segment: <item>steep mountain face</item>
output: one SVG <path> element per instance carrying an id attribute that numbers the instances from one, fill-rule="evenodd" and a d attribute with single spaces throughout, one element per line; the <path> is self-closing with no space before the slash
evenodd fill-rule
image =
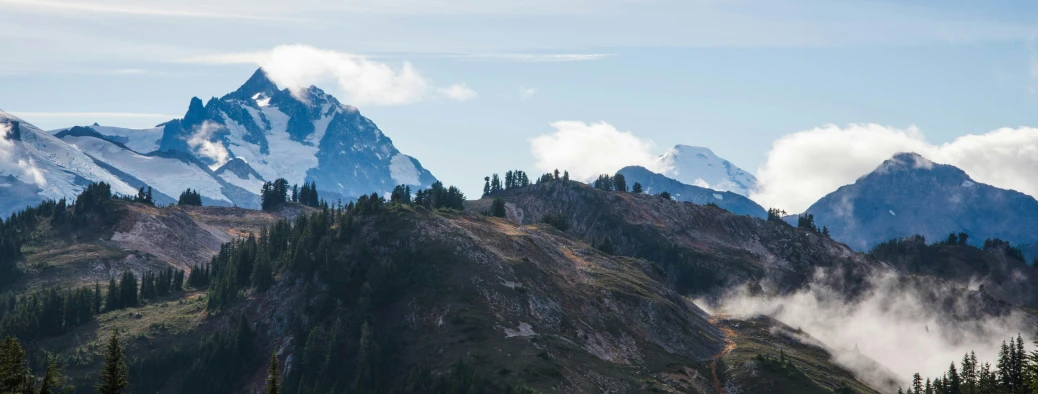
<path id="1" fill-rule="evenodd" d="M 781 223 L 733 214 L 717 208 L 669 200 L 646 194 L 605 192 L 577 182 L 551 181 L 525 187 L 506 190 L 492 196 L 504 199 L 510 220 L 525 224 L 532 224 L 544 221 L 562 223 L 567 232 L 591 244 L 599 244 L 608 238 L 619 255 L 641 258 L 658 263 L 666 273 L 666 279 L 679 293 L 700 296 L 716 295 L 731 287 L 750 282 L 769 280 L 779 289 L 792 290 L 811 281 L 816 270 L 821 268 L 838 269 L 848 278 L 862 278 L 887 265 L 854 252 L 850 248 L 827 237 Z M 468 204 L 467 209 L 479 211 L 489 208 L 490 198 Z M 848 293 L 856 292 L 855 286 L 849 286 Z"/>
<path id="2" fill-rule="evenodd" d="M 114 192 L 125 194 L 136 193 L 137 188 L 113 174 L 81 150 L 6 112 L 0 111 L 0 215 L 6 216 L 16 210 L 36 204 L 45 199 L 72 198 L 80 192 L 91 182 L 102 181 L 110 183 Z"/>
<path id="3" fill-rule="evenodd" d="M 279 89 L 259 70 L 235 92 L 205 103 L 194 97 L 183 119 L 176 119 L 148 129 L 129 129 L 96 125 L 75 127 L 45 132 L 18 118 L 0 111 L 0 126 L 5 131 L 0 142 L 0 158 L 5 159 L 0 168 L 0 215 L 5 217 L 16 210 L 43 200 L 75 197 L 90 182 L 108 182 L 118 194 L 133 195 L 141 187 L 151 187 L 157 204 L 175 203 L 181 192 L 188 188 L 198 191 L 205 205 L 259 207 L 259 193 L 263 182 L 284 178 L 291 183 L 316 182 L 321 197 L 329 201 L 348 200 L 374 192 L 387 195 L 398 184 L 410 185 L 414 189 L 427 187 L 437 180 L 415 159 L 399 152 L 373 122 L 362 116 L 356 108 L 340 104 L 336 99 L 315 87 L 294 92 Z"/>
<path id="4" fill-rule="evenodd" d="M 675 200 L 689 202 L 701 205 L 713 203 L 735 214 L 766 218 L 767 214 L 765 209 L 751 200 L 735 192 L 714 190 L 702 187 L 685 184 L 639 166 L 628 166 L 616 172 L 625 176 L 627 184 L 632 185 L 636 182 L 641 184 L 645 193 L 656 194 L 666 191 L 670 193 Z"/>
<path id="5" fill-rule="evenodd" d="M 883 241 L 918 234 L 932 242 L 944 239 L 951 232 L 966 232 L 974 244 L 989 238 L 999 238 L 1017 244 L 1038 241 L 1038 202 L 1032 197 L 1015 191 L 1001 189 L 974 181 L 963 171 L 953 166 L 934 163 L 917 154 L 901 153 L 884 162 L 874 171 L 824 197 L 807 209 L 806 213 L 814 215 L 817 226 L 827 226 L 834 238 L 858 250 L 866 250 Z"/>
<path id="6" fill-rule="evenodd" d="M 96 126 L 86 127 L 77 126 L 72 128 L 59 131 L 53 135 L 62 141 L 77 148 L 88 156 L 96 163 L 111 174 L 134 188 L 152 187 L 155 203 L 162 205 L 177 202 L 180 193 L 189 188 L 196 190 L 201 194 L 204 204 L 222 206 L 257 206 L 259 202 L 256 194 L 260 185 L 236 185 L 226 181 L 200 161 L 189 155 L 172 151 L 155 151 L 143 155 L 119 141 L 125 141 L 144 148 L 148 147 L 139 139 L 120 138 L 116 135 L 105 135 L 98 132 Z M 250 189 L 241 186 L 254 187 Z"/>
<path id="7" fill-rule="evenodd" d="M 362 116 L 356 108 L 340 104 L 335 98 L 314 86 L 300 91 L 280 90 L 261 69 L 237 90 L 218 99 L 214 97 L 204 104 L 199 98 L 193 98 L 183 119 L 173 120 L 164 125 L 158 150 L 185 153 L 204 163 L 224 181 L 245 188 L 253 188 L 264 181 L 284 178 L 291 183 L 316 182 L 319 192 L 328 200 L 349 199 L 374 192 L 385 194 L 398 184 L 410 185 L 414 189 L 427 187 L 437 180 L 415 159 L 400 152 L 372 121 Z"/>
<path id="8" fill-rule="evenodd" d="M 744 196 L 748 196 L 757 189 L 757 179 L 751 174 L 741 169 L 730 162 L 717 156 L 709 148 L 684 145 L 676 145 L 675 147 L 658 158 L 662 168 L 669 168 L 667 175 L 684 184 L 722 191 L 729 191 Z"/>

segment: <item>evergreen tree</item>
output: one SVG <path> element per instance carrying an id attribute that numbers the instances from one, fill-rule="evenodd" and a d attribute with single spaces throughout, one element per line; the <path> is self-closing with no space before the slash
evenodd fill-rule
<path id="1" fill-rule="evenodd" d="M 178 206 L 185 206 L 189 205 L 194 206 L 201 206 L 202 202 L 200 193 L 196 189 L 195 191 L 189 188 L 182 192 L 178 200 Z"/>
<path id="2" fill-rule="evenodd" d="M 913 377 L 911 389 L 910 389 L 912 393 L 919 394 L 923 394 L 923 386 L 921 376 L 919 373 L 915 373 Z"/>
<path id="3" fill-rule="evenodd" d="M 54 208 L 52 215 L 52 223 L 58 224 L 65 223 L 68 219 L 67 202 L 65 198 L 59 199 Z"/>
<path id="4" fill-rule="evenodd" d="M 25 386 L 27 377 L 27 370 L 25 357 L 25 353 L 18 342 L 14 337 L 8 336 L 0 346 L 0 393 L 18 393 Z"/>
<path id="5" fill-rule="evenodd" d="M 258 291 L 263 292 L 267 290 L 273 283 L 273 267 L 266 253 L 260 253 L 258 259 L 257 263 L 252 273 L 252 279 L 251 277 L 252 284 Z"/>
<path id="6" fill-rule="evenodd" d="M 959 373 L 962 389 L 962 393 L 967 394 L 976 394 L 977 378 L 977 370 L 975 354 L 971 352 L 970 354 L 966 354 L 961 362 L 960 375 Z"/>
<path id="7" fill-rule="evenodd" d="M 279 381 L 280 377 L 278 361 L 274 352 L 271 353 L 271 354 L 268 372 L 268 377 L 266 382 L 265 389 L 267 394 L 278 394 L 280 391 L 280 383 Z"/>
<path id="8" fill-rule="evenodd" d="M 363 392 L 374 391 L 375 386 L 378 384 L 379 368 L 381 361 L 379 358 L 381 353 L 380 348 L 374 338 L 368 323 L 366 320 L 362 326 L 359 341 L 358 370 L 354 384 L 354 392 Z"/>
<path id="9" fill-rule="evenodd" d="M 135 275 L 130 271 L 125 271 L 119 285 L 120 295 L 118 304 L 123 308 L 126 308 L 139 306 L 138 289 L 138 283 Z"/>
<path id="10" fill-rule="evenodd" d="M 563 180 L 565 181 L 569 181 L 570 179 L 570 177 L 568 171 L 569 170 L 565 171 L 563 175 Z"/>
<path id="11" fill-rule="evenodd" d="M 613 183 L 613 187 L 616 191 L 623 192 L 628 192 L 628 188 L 624 174 L 615 174 L 612 179 Z"/>
<path id="12" fill-rule="evenodd" d="M 816 233 L 820 232 L 818 228 L 814 222 L 814 218 L 813 214 L 799 214 L 798 217 L 798 223 L 797 227 Z"/>
<path id="13" fill-rule="evenodd" d="M 410 205 L 412 203 L 411 194 L 411 190 L 409 186 L 405 185 L 397 185 L 391 193 L 390 202 L 396 204 Z"/>
<path id="14" fill-rule="evenodd" d="M 506 216 L 506 208 L 505 201 L 500 198 L 495 198 L 492 203 L 491 209 L 490 210 L 491 216 L 505 218 Z"/>
<path id="15" fill-rule="evenodd" d="M 93 314 L 100 314 L 102 311 L 102 306 L 103 298 L 100 287 L 99 283 L 95 282 L 95 287 L 93 301 Z"/>
<path id="16" fill-rule="evenodd" d="M 288 183 L 284 178 L 279 178 L 272 182 L 265 182 L 261 188 L 261 208 L 266 211 L 274 210 L 288 201 Z"/>
<path id="17" fill-rule="evenodd" d="M 643 192 L 642 186 L 639 182 L 635 182 L 633 186 L 631 191 L 634 193 L 639 194 Z"/>
<path id="18" fill-rule="evenodd" d="M 606 174 L 601 174 L 593 183 L 593 187 L 602 190 L 609 191 L 614 189 L 614 180 L 610 176 Z"/>
<path id="19" fill-rule="evenodd" d="M 967 245 L 967 243 L 969 236 L 964 232 L 960 232 L 959 234 L 958 232 L 957 243 L 959 245 Z"/>
<path id="20" fill-rule="evenodd" d="M 493 174 L 492 173 L 490 184 L 490 192 L 493 193 L 498 192 L 503 190 L 503 188 L 499 177 L 497 173 Z"/>
<path id="21" fill-rule="evenodd" d="M 64 394 L 71 393 L 74 388 L 69 384 L 67 379 L 64 374 L 58 366 L 53 358 L 49 358 L 44 377 L 43 377 L 38 394 Z"/>
<path id="22" fill-rule="evenodd" d="M 109 283 L 106 295 L 105 308 L 106 311 L 111 311 L 119 309 L 123 307 L 120 301 L 121 300 L 120 293 L 118 286 L 114 277 L 111 277 Z"/>
<path id="23" fill-rule="evenodd" d="M 491 192 L 490 177 L 488 176 L 484 178 L 485 182 L 483 190 L 483 196 L 485 197 Z"/>
<path id="24" fill-rule="evenodd" d="M 104 364 L 99 374 L 99 383 L 96 388 L 100 394 L 121 394 L 129 387 L 129 371 L 126 365 L 122 349 L 118 339 L 116 331 L 112 331 L 109 343 L 106 349 Z"/>
<path id="25" fill-rule="evenodd" d="M 961 394 L 961 381 L 956 369 L 954 361 L 950 365 L 946 380 L 947 380 L 947 387 L 946 394 Z"/>
<path id="26" fill-rule="evenodd" d="M 603 240 L 596 248 L 602 252 L 606 254 L 612 255 L 616 252 L 610 237 L 606 236 Z"/>

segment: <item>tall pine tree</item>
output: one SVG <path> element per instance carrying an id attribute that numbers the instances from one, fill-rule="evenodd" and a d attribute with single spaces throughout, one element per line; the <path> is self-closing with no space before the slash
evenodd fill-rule
<path id="1" fill-rule="evenodd" d="M 279 372 L 278 361 L 274 352 L 271 352 L 270 363 L 268 371 L 268 376 L 265 388 L 267 394 L 278 394 L 280 391 L 280 376 Z"/>
<path id="2" fill-rule="evenodd" d="M 95 387 L 100 394 L 121 394 L 129 387 L 129 374 L 122 349 L 117 336 L 117 332 L 113 330 L 105 355 L 105 361 L 99 376 L 100 383 Z"/>

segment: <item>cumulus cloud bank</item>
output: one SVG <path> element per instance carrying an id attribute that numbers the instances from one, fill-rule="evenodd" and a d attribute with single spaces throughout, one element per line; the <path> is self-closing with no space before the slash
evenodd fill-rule
<path id="1" fill-rule="evenodd" d="M 40 187 L 44 187 L 47 183 L 42 171 L 37 167 L 32 159 L 15 159 L 15 142 L 7 137 L 12 130 L 10 124 L 0 124 L 0 174 L 13 174 L 22 181 L 28 183 L 33 183 Z"/>
<path id="2" fill-rule="evenodd" d="M 555 169 L 568 170 L 574 179 L 589 180 L 601 174 L 611 174 L 626 166 L 633 165 L 643 166 L 653 171 L 661 172 L 665 170 L 653 151 L 654 143 L 639 138 L 630 132 L 622 132 L 606 122 L 590 123 L 575 121 L 558 121 L 550 124 L 557 130 L 553 133 L 539 136 L 531 139 L 531 151 L 534 157 L 536 166 L 539 170 L 547 172 Z"/>
<path id="3" fill-rule="evenodd" d="M 225 54 L 192 58 L 186 62 L 217 64 L 256 64 L 263 68 L 277 85 L 291 89 L 297 96 L 308 87 L 329 80 L 335 81 L 352 103 L 360 105 L 402 105 L 421 101 L 432 93 L 431 83 L 409 62 L 404 62 L 400 68 L 394 68 L 388 64 L 371 60 L 363 56 L 304 45 L 280 45 L 268 51 Z M 444 88 L 455 96 L 447 98 L 463 97 L 467 99 L 475 97 L 475 92 L 462 84 Z"/>
<path id="4" fill-rule="evenodd" d="M 721 311 L 738 315 L 769 315 L 792 327 L 800 329 L 827 346 L 834 355 L 834 360 L 855 372 L 857 376 L 875 387 L 896 391 L 896 384 L 890 387 L 887 378 L 891 372 L 904 384 L 917 372 L 926 377 L 941 376 L 950 363 L 960 361 L 964 354 L 975 351 L 979 360 L 993 365 L 1002 341 L 1022 334 L 1026 336 L 1032 329 L 1025 316 L 1015 312 L 999 316 L 989 315 L 969 302 L 966 289 L 949 284 L 910 282 L 891 272 L 876 274 L 866 280 L 871 290 L 849 302 L 839 290 L 827 284 L 824 273 L 819 272 L 811 285 L 795 293 L 783 296 L 752 296 L 744 287 L 730 294 L 721 302 Z"/>
<path id="5" fill-rule="evenodd" d="M 1013 129 L 1003 128 L 979 135 L 967 135 L 945 144 L 938 145 L 927 142 L 921 131 L 914 127 L 899 129 L 873 124 L 859 124 L 845 127 L 830 125 L 787 135 L 775 141 L 765 163 L 758 169 L 759 190 L 750 197 L 766 207 L 778 207 L 791 212 L 800 212 L 825 195 L 873 170 L 882 162 L 898 152 L 916 152 L 935 162 L 953 165 L 962 169 L 975 180 L 998 187 L 1012 189 L 1034 196 L 1038 195 L 1038 185 L 1030 176 L 1038 171 L 1038 129 L 1025 127 Z"/>

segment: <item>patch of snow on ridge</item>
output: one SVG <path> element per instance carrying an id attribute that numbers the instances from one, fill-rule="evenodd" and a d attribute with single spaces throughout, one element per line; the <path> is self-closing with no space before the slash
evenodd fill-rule
<path id="1" fill-rule="evenodd" d="M 314 122 L 314 132 L 305 140 L 315 146 L 318 146 L 326 133 L 329 125 L 334 118 L 339 113 L 335 111 L 328 112 L 333 108 L 331 104 L 326 103 L 322 105 L 321 114 L 321 118 Z"/>
<path id="2" fill-rule="evenodd" d="M 248 132 L 243 126 L 229 118 L 226 114 L 222 114 L 225 125 L 230 132 L 228 149 L 234 157 L 241 158 L 247 162 L 250 166 L 265 179 L 285 178 L 290 184 L 303 183 L 306 179 L 307 170 L 318 166 L 318 160 L 316 156 L 319 147 L 306 145 L 293 141 L 287 131 L 288 116 L 273 106 L 262 107 L 261 113 L 269 121 L 271 126 L 266 135 L 268 143 L 268 154 L 261 153 L 261 146 L 245 141 L 245 136 Z"/>
<path id="3" fill-rule="evenodd" d="M 719 200 L 723 200 L 723 195 L 716 193 L 715 194 L 714 192 L 713 197 Z"/>
<path id="4" fill-rule="evenodd" d="M 960 185 L 963 187 L 970 187 L 974 185 L 975 185 L 975 183 L 968 180 L 966 180 Z"/>
<path id="5" fill-rule="evenodd" d="M 529 324 L 524 322 L 520 322 L 517 330 L 515 329 L 505 328 L 504 330 L 507 338 L 516 337 L 527 337 L 532 336 L 537 334 L 532 330 L 532 326 Z"/>
<path id="6" fill-rule="evenodd" d="M 262 189 L 264 181 L 256 178 L 254 174 L 251 173 L 247 174 L 247 179 L 243 179 L 229 171 L 227 171 L 219 175 L 222 179 L 231 184 L 242 188 L 250 192 L 256 192 Z"/>
<path id="7" fill-rule="evenodd" d="M 891 210 L 888 210 L 888 211 L 892 216 L 896 216 L 895 212 Z"/>
<path id="8" fill-rule="evenodd" d="M 397 184 L 415 185 L 419 185 L 419 172 L 409 156 L 402 154 L 398 154 L 392 157 L 390 167 L 391 177 L 395 180 Z"/>
<path id="9" fill-rule="evenodd" d="M 216 201 L 232 202 L 222 193 L 222 185 L 214 179 L 201 167 L 176 159 L 146 156 L 142 156 L 130 150 L 123 149 L 112 143 L 104 140 L 92 137 L 67 137 L 63 140 L 89 153 L 94 159 L 116 168 L 141 181 L 153 187 L 158 191 L 169 196 L 178 196 L 180 192 L 188 188 L 196 189 L 201 195 Z"/>

